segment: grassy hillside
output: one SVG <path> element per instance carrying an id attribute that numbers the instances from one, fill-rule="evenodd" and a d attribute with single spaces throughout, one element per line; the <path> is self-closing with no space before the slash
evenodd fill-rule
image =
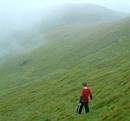
<path id="1" fill-rule="evenodd" d="M 129 81 L 130 77 L 129 73 L 130 73 L 130 25 L 129 18 L 116 23 L 109 25 L 98 25 L 94 27 L 89 27 L 84 24 L 78 24 L 58 27 L 46 33 L 44 36 L 47 41 L 45 44 L 32 52 L 21 55 L 6 61 L 5 63 L 0 65 L 0 120 L 3 121 L 85 121 L 83 120 L 92 121 L 130 121 L 129 113 L 130 115 L 130 83 Z M 92 89 L 94 100 L 90 104 L 90 111 L 89 115 L 84 113 L 80 116 L 75 113 L 75 109 L 77 105 L 79 98 L 79 93 L 81 86 L 82 80 L 87 80 Z"/>

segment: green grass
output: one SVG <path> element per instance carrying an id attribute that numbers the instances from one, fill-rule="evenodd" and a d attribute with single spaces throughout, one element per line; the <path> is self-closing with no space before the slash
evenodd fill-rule
<path id="1" fill-rule="evenodd" d="M 130 76 L 130 28 L 129 19 L 123 21 L 116 24 L 106 25 L 99 25 L 95 27 L 88 28 L 88 27 L 82 24 L 65 26 L 56 28 L 48 32 L 44 35 L 47 41 L 44 45 L 33 51 L 16 57 L 13 57 L 5 62 L 6 63 L 0 65 L 0 121 L 85 121 L 130 121 L 130 81 L 129 83 Z M 90 113 L 88 114 L 82 113 L 82 115 L 77 115 L 75 111 L 79 98 L 79 92 L 81 88 L 81 84 L 83 80 L 88 80 L 89 85 L 92 89 L 94 100 L 90 104 Z M 28 61 L 27 64 L 23 62 Z"/>

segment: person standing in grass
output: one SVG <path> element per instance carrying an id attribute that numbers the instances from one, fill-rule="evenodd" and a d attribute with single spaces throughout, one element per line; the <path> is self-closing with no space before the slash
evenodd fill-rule
<path id="1" fill-rule="evenodd" d="M 85 112 L 88 113 L 89 111 L 89 96 L 91 100 L 93 99 L 91 91 L 86 82 L 83 83 L 83 88 L 81 89 L 80 96 L 80 101 L 78 102 L 80 102 L 77 108 L 78 115 L 79 113 L 80 115 L 84 106 L 85 108 Z"/>

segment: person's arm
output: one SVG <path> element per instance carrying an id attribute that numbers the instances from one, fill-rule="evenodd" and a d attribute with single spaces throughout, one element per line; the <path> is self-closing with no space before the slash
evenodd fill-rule
<path id="1" fill-rule="evenodd" d="M 92 101 L 93 98 L 91 90 L 90 91 L 90 98 Z"/>
<path id="2" fill-rule="evenodd" d="M 82 102 L 82 96 L 80 96 L 79 104 L 80 103 Z"/>
<path id="3" fill-rule="evenodd" d="M 93 97 L 92 94 L 90 94 L 90 98 L 92 101 Z"/>
<path id="4" fill-rule="evenodd" d="M 80 98 L 79 103 L 83 102 L 82 101 L 82 97 L 83 93 L 81 89 L 80 94 Z"/>

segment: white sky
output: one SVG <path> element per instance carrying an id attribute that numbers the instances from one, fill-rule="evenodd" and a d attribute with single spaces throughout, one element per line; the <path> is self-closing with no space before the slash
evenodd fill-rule
<path id="1" fill-rule="evenodd" d="M 130 0 L 0 0 L 0 9 L 4 9 L 3 8 L 5 9 L 7 6 L 7 9 L 12 7 L 12 8 L 16 7 L 14 8 L 27 8 L 31 9 L 36 8 L 44 8 L 42 7 L 47 8 L 49 6 L 56 4 L 62 3 L 66 2 L 65 3 L 71 2 L 76 3 L 94 3 L 105 6 L 109 8 L 111 8 L 117 10 L 126 12 L 130 12 Z"/>
<path id="2" fill-rule="evenodd" d="M 112 9 L 124 12 L 130 13 L 130 0 L 0 0 L 0 23 L 1 29 L 2 27 L 7 28 L 12 24 L 13 28 L 15 24 L 15 26 L 19 26 L 23 24 L 23 23 L 27 23 L 28 25 L 32 23 L 33 22 L 39 21 L 40 17 L 42 14 L 46 15 L 48 11 L 48 9 L 50 9 L 57 5 L 57 4 L 68 3 L 93 3 L 101 5 Z"/>

